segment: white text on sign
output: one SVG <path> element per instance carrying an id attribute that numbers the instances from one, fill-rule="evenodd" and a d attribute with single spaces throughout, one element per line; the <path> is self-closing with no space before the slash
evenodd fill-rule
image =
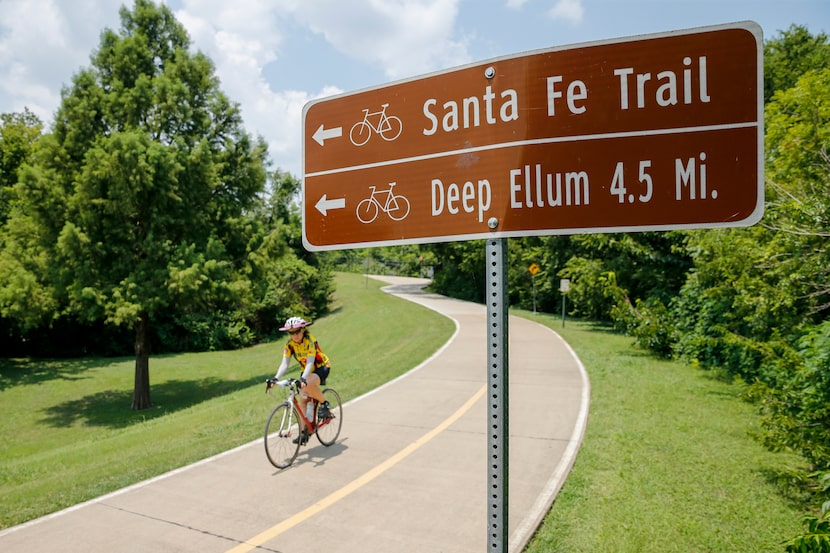
<path id="1" fill-rule="evenodd" d="M 591 182 L 587 170 L 571 171 L 549 171 L 539 163 L 509 170 L 505 183 L 509 196 L 510 209 L 577 207 L 591 205 Z M 438 217 L 443 215 L 474 214 L 478 222 L 484 221 L 492 202 L 494 185 L 486 178 L 466 180 L 463 184 L 445 182 L 435 177 L 431 182 L 431 216 Z M 674 185 L 674 201 L 705 200 L 717 200 L 718 192 L 707 184 L 706 152 L 701 152 L 697 157 L 672 159 L 669 167 L 673 168 L 674 182 L 657 183 L 666 187 Z M 625 175 L 627 163 L 620 161 L 615 164 L 613 176 L 608 188 L 610 195 L 618 197 L 618 203 L 649 203 L 653 198 L 655 187 L 652 175 L 652 160 L 642 160 L 634 164 L 637 169 L 637 182 L 633 184 L 627 182 Z M 501 179 L 494 179 L 497 187 Z"/>
<path id="2" fill-rule="evenodd" d="M 708 103 L 712 100 L 708 92 L 707 56 L 700 56 L 695 67 L 691 57 L 682 58 L 682 67 L 660 71 L 653 77 L 651 72 L 637 72 L 634 67 L 615 68 L 612 73 L 618 80 L 618 106 L 621 111 L 629 110 L 633 104 L 638 109 L 645 109 L 652 101 L 660 108 L 679 104 Z M 497 94 L 488 84 L 481 97 L 471 96 L 456 100 L 451 99 L 442 103 L 439 110 L 437 98 L 428 98 L 423 105 L 423 113 L 428 122 L 422 133 L 428 136 L 435 135 L 439 130 L 450 132 L 503 122 L 516 121 L 519 117 L 519 96 L 515 89 L 507 89 Z M 586 114 L 589 91 L 585 82 L 579 79 L 570 79 L 565 86 L 564 75 L 554 75 L 546 78 L 547 116 L 552 117 L 557 114 L 557 105 L 563 100 L 570 115 Z M 695 94 L 695 80 L 698 88 Z"/>

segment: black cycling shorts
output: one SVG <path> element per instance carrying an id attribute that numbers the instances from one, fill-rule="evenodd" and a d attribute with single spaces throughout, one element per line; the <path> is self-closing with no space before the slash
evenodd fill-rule
<path id="1" fill-rule="evenodd" d="M 320 385 L 326 385 L 326 380 L 329 375 L 331 367 L 329 366 L 323 366 L 315 369 L 314 373 L 320 378 Z"/>

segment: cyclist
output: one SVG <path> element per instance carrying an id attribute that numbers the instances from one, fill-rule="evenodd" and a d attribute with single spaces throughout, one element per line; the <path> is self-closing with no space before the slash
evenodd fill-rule
<path id="1" fill-rule="evenodd" d="M 288 331 L 290 338 L 284 348 L 282 360 L 275 377 L 278 381 L 287 370 L 292 356 L 300 363 L 303 370 L 301 377 L 301 392 L 298 399 L 300 406 L 306 413 L 306 417 L 311 420 L 313 413 L 313 404 L 308 401 L 309 397 L 314 399 L 320 404 L 318 410 L 318 418 L 324 419 L 329 416 L 327 404 L 319 385 L 324 385 L 331 368 L 331 364 L 328 357 L 319 346 L 316 339 L 310 334 L 307 328 L 312 323 L 300 317 L 289 317 L 279 331 Z M 310 433 L 301 420 L 303 426 L 301 434 L 295 441 L 301 440 L 305 443 Z"/>

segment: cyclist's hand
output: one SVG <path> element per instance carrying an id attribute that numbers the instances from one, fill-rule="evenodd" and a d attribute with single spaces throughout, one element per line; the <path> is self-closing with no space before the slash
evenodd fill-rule
<path id="1" fill-rule="evenodd" d="M 271 388 L 273 388 L 277 383 L 276 379 L 272 378 L 268 378 L 270 379 L 266 379 L 266 394 L 270 393 Z"/>
<path id="2" fill-rule="evenodd" d="M 307 382 L 305 378 L 301 376 L 300 381 L 300 386 L 301 388 L 305 388 L 307 386 Z"/>

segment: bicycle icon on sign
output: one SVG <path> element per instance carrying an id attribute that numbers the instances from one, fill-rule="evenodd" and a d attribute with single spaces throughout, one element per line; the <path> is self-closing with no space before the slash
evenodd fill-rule
<path id="1" fill-rule="evenodd" d="M 401 119 L 394 115 L 390 116 L 386 114 L 386 110 L 389 104 L 385 102 L 382 106 L 380 111 L 370 113 L 369 108 L 363 109 L 364 115 L 363 120 L 356 123 L 350 130 L 350 140 L 356 146 L 362 146 L 368 142 L 373 132 L 380 135 L 385 141 L 393 141 L 402 133 L 402 123 Z M 376 124 L 372 122 L 376 120 Z"/>
<path id="2" fill-rule="evenodd" d="M 373 222 L 381 211 L 387 214 L 392 220 L 397 221 L 403 220 L 409 214 L 410 208 L 410 202 L 404 195 L 395 195 L 392 190 L 397 183 L 391 182 L 388 189 L 378 191 L 376 186 L 370 186 L 371 192 L 370 197 L 364 199 L 358 203 L 356 210 L 356 216 L 362 223 L 367 224 Z M 379 197 L 385 197 L 385 201 L 381 201 Z"/>

